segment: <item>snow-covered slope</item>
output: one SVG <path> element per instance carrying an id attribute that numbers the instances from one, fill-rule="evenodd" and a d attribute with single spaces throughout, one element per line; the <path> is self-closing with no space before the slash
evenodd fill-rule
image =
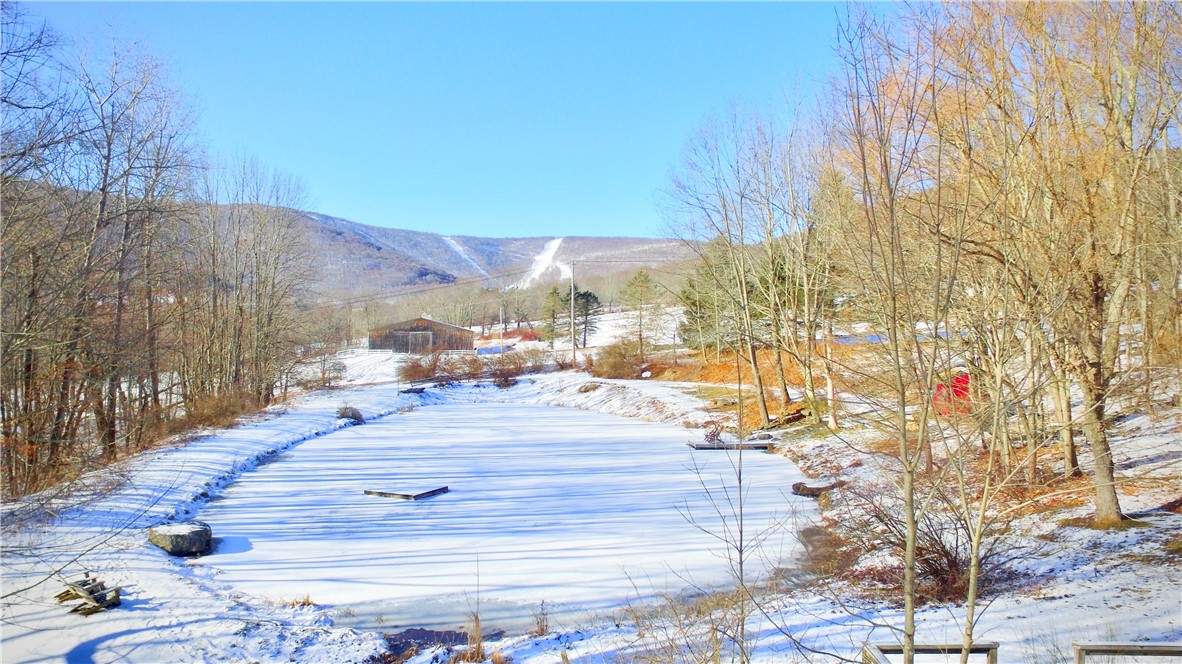
<path id="1" fill-rule="evenodd" d="M 490 276 L 483 266 L 477 263 L 455 239 L 444 235 L 441 239 L 452 248 L 460 258 L 473 268 L 480 274 L 486 277 Z"/>
<path id="2" fill-rule="evenodd" d="M 540 253 L 533 258 L 529 273 L 516 284 L 518 288 L 527 288 L 535 283 L 549 271 L 556 268 L 563 279 L 569 279 L 571 275 L 571 266 L 567 264 L 560 264 L 555 261 L 555 257 L 564 238 L 556 238 L 547 242 Z"/>

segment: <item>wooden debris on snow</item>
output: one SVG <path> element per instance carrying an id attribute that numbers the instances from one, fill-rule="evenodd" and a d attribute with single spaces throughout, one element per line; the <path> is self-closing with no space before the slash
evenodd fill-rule
<path id="1" fill-rule="evenodd" d="M 87 571 L 82 578 L 75 581 L 64 581 L 67 588 L 55 596 L 59 603 L 81 600 L 79 604 L 73 607 L 70 611 L 85 615 L 90 615 L 121 605 L 120 595 L 121 587 L 107 588 L 101 580 L 91 577 Z"/>

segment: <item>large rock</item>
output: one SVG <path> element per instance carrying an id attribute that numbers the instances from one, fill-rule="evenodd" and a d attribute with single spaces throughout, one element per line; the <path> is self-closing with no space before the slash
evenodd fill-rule
<path id="1" fill-rule="evenodd" d="M 212 537 L 212 528 L 207 524 L 200 521 L 189 521 L 163 525 L 150 528 L 148 537 L 149 541 L 174 556 L 186 556 L 203 554 L 209 550 Z"/>

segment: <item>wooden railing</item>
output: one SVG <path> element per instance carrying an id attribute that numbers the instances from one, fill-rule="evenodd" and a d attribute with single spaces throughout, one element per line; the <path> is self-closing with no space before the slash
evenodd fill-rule
<path id="1" fill-rule="evenodd" d="M 1092 642 L 1074 644 L 1075 664 L 1084 664 L 1088 655 L 1109 655 L 1177 657 L 1182 656 L 1182 642 L 1164 643 L 1137 643 Z"/>
<path id="2" fill-rule="evenodd" d="M 1156 643 L 1085 642 L 1074 644 L 1075 664 L 1085 664 L 1087 656 L 1143 656 L 1182 657 L 1182 642 Z M 896 644 L 867 644 L 862 650 L 862 664 L 891 664 L 886 655 L 903 654 L 904 646 Z M 913 647 L 914 654 L 957 654 L 962 652 L 962 645 L 958 644 L 922 645 L 918 644 Z M 969 654 L 985 654 L 989 664 L 997 664 L 999 644 L 992 642 L 978 642 L 969 648 Z"/>
<path id="3" fill-rule="evenodd" d="M 904 646 L 896 644 L 873 644 L 864 646 L 862 657 L 863 664 L 891 664 L 885 655 L 904 653 Z M 963 648 L 962 644 L 942 644 L 938 645 L 924 644 L 916 644 L 913 649 L 914 654 L 954 654 L 961 653 Z M 969 654 L 986 654 L 988 664 L 997 664 L 999 643 L 991 642 L 978 642 L 969 647 Z"/>

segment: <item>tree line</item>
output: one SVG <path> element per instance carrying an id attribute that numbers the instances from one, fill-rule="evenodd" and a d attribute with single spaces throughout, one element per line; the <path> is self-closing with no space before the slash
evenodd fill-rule
<path id="1" fill-rule="evenodd" d="M 183 425 L 268 403 L 297 359 L 303 291 L 309 264 L 296 223 L 302 192 L 299 182 L 245 157 L 221 164 L 205 156 L 193 130 L 193 114 L 182 95 L 170 85 L 164 68 L 148 54 L 116 44 L 102 57 L 74 56 L 45 24 L 33 20 L 19 4 L 3 3 L 2 176 L 0 187 L 3 310 L 0 403 L 3 479 L 6 496 L 27 493 L 70 477 L 97 459 L 111 460 Z"/>
<path id="2" fill-rule="evenodd" d="M 704 353 L 731 351 L 750 367 L 764 427 L 788 404 L 788 375 L 797 372 L 814 419 L 828 409 L 830 427 L 838 429 L 836 390 L 874 406 L 874 424 L 893 444 L 890 480 L 882 489 L 895 497 L 874 526 L 897 533 L 905 616 L 899 637 L 909 649 L 915 643 L 914 609 L 922 598 L 923 532 L 940 513 L 964 526 L 966 554 L 959 592 L 968 599 L 964 639 L 971 644 L 978 591 L 986 584 L 983 555 L 1016 508 L 1058 491 L 1076 491 L 1087 473 L 1097 527 L 1122 520 L 1110 429 L 1115 414 L 1160 406 L 1159 386 L 1182 375 L 1182 161 L 1178 116 L 1182 103 L 1182 19 L 1177 3 L 1111 3 L 970 3 L 900 6 L 889 18 L 869 7 L 853 7 L 839 25 L 841 70 L 826 98 L 781 114 L 738 111 L 707 124 L 691 138 L 664 196 L 667 218 L 680 235 L 695 242 L 700 258 L 680 294 L 686 313 L 681 335 Z M 965 404 L 941 403 L 941 386 L 966 371 L 972 395 Z M 850 361 L 833 342 L 842 331 L 866 354 Z"/>

